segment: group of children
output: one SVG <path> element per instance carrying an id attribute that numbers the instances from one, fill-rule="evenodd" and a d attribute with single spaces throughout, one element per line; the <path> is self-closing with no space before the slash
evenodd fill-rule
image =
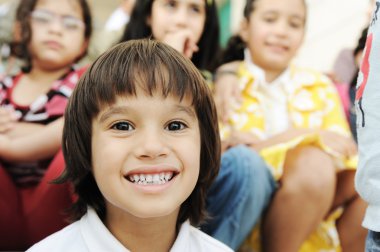
<path id="1" fill-rule="evenodd" d="M 91 34 L 91 14 L 86 0 L 24 0 L 18 8 L 12 52 L 26 62 L 20 74 L 4 78 L 0 83 L 0 158 L 1 249 L 25 249 L 35 244 L 29 251 L 225 251 L 244 249 L 255 251 L 363 251 L 366 232 L 361 224 L 366 206 L 355 191 L 354 185 L 357 151 L 336 90 L 330 80 L 320 73 L 293 65 L 292 61 L 304 39 L 307 8 L 304 0 L 247 0 L 240 34 L 225 52 L 237 52 L 223 61 L 218 44 L 219 29 L 215 0 L 161 0 L 137 1 L 119 44 L 106 51 L 87 68 L 77 68 L 76 63 L 85 55 Z M 63 229 L 68 217 L 74 222 Z M 224 107 L 215 106 L 215 100 Z M 216 72 L 216 78 L 209 77 Z"/>

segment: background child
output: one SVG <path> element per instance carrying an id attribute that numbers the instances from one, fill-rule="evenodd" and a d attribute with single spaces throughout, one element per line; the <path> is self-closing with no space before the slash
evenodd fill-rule
<path id="1" fill-rule="evenodd" d="M 198 69 L 212 71 L 215 69 L 219 54 L 219 26 L 216 5 L 213 0 L 187 0 L 183 1 L 157 0 L 150 0 L 136 3 L 121 41 L 126 41 L 133 39 L 152 37 L 171 46 L 192 60 L 192 61 Z"/>
<path id="2" fill-rule="evenodd" d="M 204 217 L 205 194 L 218 172 L 220 161 L 220 143 L 216 111 L 211 94 L 203 78 L 192 63 L 171 47 L 151 40 L 138 40 L 119 44 L 96 60 L 80 81 L 71 98 L 65 114 L 65 123 L 63 137 L 63 150 L 68 167 L 62 179 L 72 182 L 78 197 L 73 209 L 75 219 L 81 219 L 31 248 L 30 251 L 119 251 L 127 249 L 133 251 L 232 251 L 225 245 L 203 233 L 191 225 L 197 225 Z"/>
<path id="3" fill-rule="evenodd" d="M 232 107 L 234 111 L 222 133 L 226 139 L 232 135 L 234 143 L 238 142 L 246 144 L 259 151 L 270 166 L 273 174 L 280 186 L 263 220 L 262 231 L 263 251 L 340 251 L 340 245 L 344 251 L 363 251 L 365 231 L 359 226 L 365 205 L 356 194 L 353 186 L 356 146 L 351 138 L 348 125 L 343 112 L 337 92 L 328 78 L 316 72 L 291 65 L 291 61 L 302 43 L 304 36 L 306 16 L 306 6 L 304 0 L 249 0 L 245 8 L 241 36 L 246 45 L 245 60 L 239 69 L 238 75 L 240 79 L 239 85 L 234 85 L 241 90 L 242 103 Z M 334 211 L 342 206 L 341 212 Z M 253 136 L 257 139 L 248 141 Z"/>
<path id="4" fill-rule="evenodd" d="M 238 146 L 223 153 L 220 171 L 215 181 L 207 194 L 207 209 L 211 217 L 201 226 L 202 230 L 236 250 L 247 236 L 267 205 L 275 188 L 275 183 L 264 162 L 256 153 L 244 146 Z M 163 0 L 151 0 L 149 1 L 137 1 L 126 29 L 122 40 L 127 41 L 131 39 L 151 38 L 169 45 L 190 59 L 199 70 L 210 80 L 211 75 L 206 73 L 214 71 L 219 54 L 219 30 L 216 6 L 214 0 L 185 0 L 181 1 Z"/>
<path id="5" fill-rule="evenodd" d="M 0 204 L 1 208 L 0 221 L 0 248 L 13 250 L 18 249 L 22 250 L 66 225 L 61 211 L 70 204 L 71 198 L 67 185 L 53 186 L 47 183 L 61 172 L 64 166 L 62 155 L 57 154 L 60 148 L 63 123 L 62 117 L 67 101 L 83 70 L 76 70 L 73 64 L 85 54 L 92 29 L 91 24 L 91 16 L 88 4 L 85 0 L 66 0 L 62 1 L 48 0 L 24 0 L 17 10 L 15 38 L 16 43 L 13 44 L 13 53 L 25 60 L 23 72 L 15 76 L 6 77 L 0 84 L 0 155 L 1 159 L 0 180 Z"/>
<path id="6" fill-rule="evenodd" d="M 357 87 L 356 101 L 355 101 L 357 120 L 357 127 L 359 151 L 359 160 L 358 171 L 356 177 L 356 187 L 362 198 L 369 204 L 363 221 L 363 226 L 369 230 L 366 245 L 365 251 L 370 252 L 374 252 L 379 251 L 380 245 L 380 220 L 378 203 L 380 198 L 379 191 L 380 184 L 379 169 L 379 142 L 378 138 L 379 128 L 379 76 L 378 67 L 379 41 L 378 43 L 380 29 L 379 24 L 379 17 L 380 1 L 376 1 L 376 8 L 373 13 L 373 19 L 371 20 L 363 56 Z"/>

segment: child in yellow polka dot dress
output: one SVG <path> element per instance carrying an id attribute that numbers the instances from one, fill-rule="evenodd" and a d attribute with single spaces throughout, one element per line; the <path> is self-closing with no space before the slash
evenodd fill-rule
<path id="1" fill-rule="evenodd" d="M 350 132 L 336 89 L 327 77 L 318 72 L 298 67 L 291 63 L 304 38 L 306 15 L 306 3 L 302 0 L 249 0 L 245 8 L 240 37 L 246 46 L 244 53 L 244 60 L 238 68 L 239 88 L 241 92 L 241 102 L 232 104 L 229 118 L 227 122 L 222 123 L 222 138 L 227 145 L 246 144 L 257 150 L 270 166 L 274 177 L 279 183 L 279 187 L 266 214 L 262 219 L 260 233 L 257 227 L 247 240 L 245 245 L 257 250 L 289 252 L 300 251 L 304 252 L 323 251 L 363 251 L 366 232 L 360 225 L 364 214 L 365 204 L 358 196 L 354 188 L 354 176 L 357 163 L 357 149 Z M 261 243 L 256 242 L 261 236 Z"/>

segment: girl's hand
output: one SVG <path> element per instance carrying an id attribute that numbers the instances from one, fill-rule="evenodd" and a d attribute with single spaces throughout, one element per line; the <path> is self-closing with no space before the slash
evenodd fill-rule
<path id="1" fill-rule="evenodd" d="M 161 42 L 163 42 L 171 46 L 188 58 L 191 59 L 194 53 L 198 51 L 199 49 L 197 45 L 192 37 L 192 34 L 190 30 L 186 29 L 177 29 L 179 30 L 175 30 L 168 32 Z"/>
<path id="2" fill-rule="evenodd" d="M 241 103 L 242 98 L 241 97 L 241 93 L 238 84 L 238 79 L 237 75 L 236 75 L 239 63 L 238 61 L 227 63 L 219 67 L 216 73 L 214 95 L 216 106 L 218 111 L 218 115 L 223 122 L 227 122 L 232 112 L 233 108 L 233 104 L 237 104 Z"/>
<path id="3" fill-rule="evenodd" d="M 1 134 L 0 135 L 0 158 L 2 158 L 6 149 L 9 145 L 11 140 L 10 139 L 8 136 Z"/>
<path id="4" fill-rule="evenodd" d="M 14 110 L 13 109 L 1 107 L 0 110 L 0 133 L 4 133 L 10 130 L 14 125 L 14 124 L 17 120 L 14 114 Z"/>
<path id="5" fill-rule="evenodd" d="M 346 157 L 352 156 L 357 154 L 357 146 L 353 139 L 348 137 L 346 137 L 334 132 L 326 130 L 320 130 L 319 133 L 322 139 L 323 144 L 324 144 L 333 150 L 342 155 Z"/>
<path id="6" fill-rule="evenodd" d="M 124 12 L 129 15 L 131 14 L 136 1 L 137 0 L 125 0 L 121 3 L 121 7 Z"/>
<path id="7" fill-rule="evenodd" d="M 243 132 L 233 131 L 228 139 L 222 142 L 222 149 L 223 151 L 229 148 L 233 147 L 237 145 L 243 145 L 252 146 L 256 145 L 259 141 L 261 141 L 258 137 L 251 133 L 245 132 Z"/>

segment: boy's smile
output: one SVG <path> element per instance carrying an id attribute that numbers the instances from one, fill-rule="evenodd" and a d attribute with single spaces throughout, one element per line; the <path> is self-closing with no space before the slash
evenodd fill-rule
<path id="1" fill-rule="evenodd" d="M 190 195 L 198 179 L 200 166 L 200 135 L 198 121 L 190 99 L 186 97 L 181 101 L 171 96 L 164 98 L 159 94 L 147 95 L 140 90 L 136 96 L 122 97 L 117 97 L 116 102 L 110 106 L 104 106 L 98 115 L 93 121 L 92 138 L 92 160 L 94 177 L 105 199 L 108 214 L 125 212 L 129 215 L 139 218 L 153 218 L 176 214 L 180 206 Z"/>
<path id="2" fill-rule="evenodd" d="M 145 192 L 154 194 L 155 193 L 160 193 L 164 190 L 169 186 L 170 186 L 175 178 L 175 176 L 179 174 L 180 169 L 170 165 L 164 164 L 158 164 L 154 166 L 143 166 L 129 172 L 124 176 L 125 178 L 136 186 L 136 190 L 140 190 Z"/>

